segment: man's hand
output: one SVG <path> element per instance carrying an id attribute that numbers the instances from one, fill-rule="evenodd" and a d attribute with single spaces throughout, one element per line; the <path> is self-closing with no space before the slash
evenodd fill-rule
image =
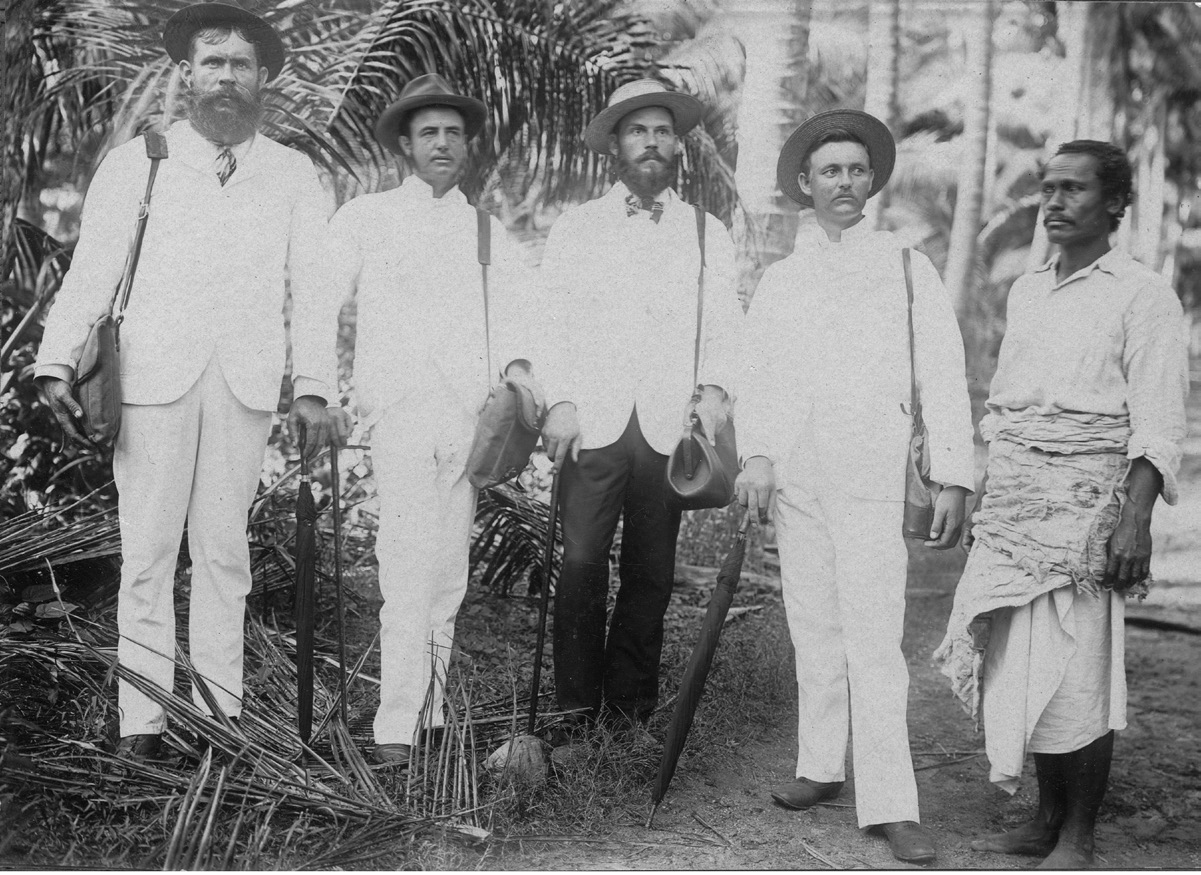
<path id="1" fill-rule="evenodd" d="M 518 360 L 508 366 L 504 374 L 505 378 L 527 389 L 533 397 L 535 404 L 535 416 L 540 417 L 545 410 L 545 393 L 540 385 L 533 375 L 532 371 L 523 360 Z"/>
<path id="2" fill-rule="evenodd" d="M 924 546 L 939 550 L 945 550 L 954 546 L 959 540 L 964 523 L 966 498 L 970 491 L 963 486 L 951 485 L 943 488 L 935 500 L 934 517 L 930 534 L 930 539 L 923 542 Z"/>
<path id="3" fill-rule="evenodd" d="M 43 400 L 56 418 L 68 441 L 83 446 L 94 446 L 93 440 L 83 432 L 86 426 L 82 409 L 73 396 L 70 384 L 65 380 L 54 377 L 38 377 L 37 384 Z"/>
<path id="4" fill-rule="evenodd" d="M 703 388 L 700 400 L 695 404 L 695 411 L 711 445 L 715 445 L 717 432 L 724 425 L 728 418 L 728 405 L 726 393 L 721 387 L 706 384 Z"/>
<path id="5" fill-rule="evenodd" d="M 735 487 L 738 504 L 747 510 L 750 515 L 761 523 L 767 523 L 771 517 L 771 501 L 776 488 L 774 470 L 771 460 L 764 456 L 754 456 L 747 460 L 735 481 Z"/>
<path id="6" fill-rule="evenodd" d="M 293 400 L 288 419 L 288 430 L 299 445 L 302 425 L 306 432 L 305 455 L 311 457 L 331 442 L 340 447 L 345 445 L 350 429 L 349 415 L 341 408 L 328 409 L 323 399 L 313 395 L 307 395 Z"/>
<path id="7" fill-rule="evenodd" d="M 543 442 L 548 456 L 553 460 L 555 472 L 559 472 L 569 451 L 573 462 L 577 461 L 582 443 L 582 435 L 575 406 L 572 402 L 559 402 L 548 413 L 542 431 Z"/>
<path id="8" fill-rule="evenodd" d="M 1144 457 L 1133 459 L 1127 479 L 1127 499 L 1122 507 L 1117 525 L 1108 543 L 1108 559 L 1103 584 L 1122 593 L 1149 576 L 1152 541 L 1150 530 L 1153 506 L 1163 487 L 1162 474 Z"/>

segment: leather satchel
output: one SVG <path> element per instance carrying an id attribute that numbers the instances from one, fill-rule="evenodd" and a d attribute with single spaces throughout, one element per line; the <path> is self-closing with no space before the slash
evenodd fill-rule
<path id="1" fill-rule="evenodd" d="M 911 385 L 911 403 L 909 413 L 911 417 L 912 427 L 906 463 L 904 508 L 902 526 L 902 537 L 928 541 L 934 518 L 935 487 L 930 478 L 929 435 L 923 419 L 921 402 L 916 380 L 915 367 L 913 316 L 913 302 L 914 298 L 909 247 L 902 252 L 908 307 L 908 321 Z"/>
<path id="2" fill-rule="evenodd" d="M 716 446 L 711 445 L 694 410 L 680 440 L 668 458 L 666 472 L 669 500 L 684 510 L 725 507 L 734 499 L 734 482 L 738 472 L 738 459 L 734 421 L 729 417 L 715 436 Z M 697 230 L 701 259 L 698 281 L 698 299 L 693 382 L 697 384 L 703 315 L 705 252 L 705 212 L 696 206 Z M 693 401 L 699 401 L 703 387 L 698 384 Z"/>
<path id="3" fill-rule="evenodd" d="M 146 190 L 140 205 L 134 233 L 121 279 L 114 291 L 107 310 L 90 328 L 77 366 L 73 393 L 83 412 L 83 430 L 95 443 L 108 446 L 115 440 L 120 428 L 122 398 L 120 380 L 119 331 L 132 288 L 148 217 L 152 191 L 160 160 L 168 157 L 167 143 L 162 133 L 149 131 L 144 134 L 146 153 L 151 160 Z"/>
<path id="4" fill-rule="evenodd" d="M 506 379 L 491 390 L 477 423 L 467 463 L 468 482 L 475 488 L 486 488 L 498 485 L 516 477 L 525 469 L 538 442 L 542 421 L 535 399 L 528 389 L 512 380 Z M 490 343 L 487 269 L 490 262 L 490 215 L 477 208 L 477 254 L 481 266 L 485 311 L 485 322 L 489 379 L 492 379 Z"/>

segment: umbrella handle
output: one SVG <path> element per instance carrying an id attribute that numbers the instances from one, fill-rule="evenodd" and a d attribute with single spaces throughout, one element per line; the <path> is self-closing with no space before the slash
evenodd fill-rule
<path id="1" fill-rule="evenodd" d="M 348 725 L 346 678 L 345 632 L 345 621 L 342 591 L 341 518 L 340 481 L 338 463 L 338 447 L 331 440 L 330 447 L 331 492 L 331 511 L 333 530 L 333 572 L 338 631 L 339 685 L 341 716 L 344 724 Z"/>
<path id="2" fill-rule="evenodd" d="M 546 541 L 543 559 L 543 577 L 539 608 L 539 619 L 530 698 L 530 708 L 527 727 L 527 734 L 533 735 L 535 730 L 543 653 L 545 640 L 545 631 L 550 591 L 559 498 L 559 471 L 553 473 Z"/>
<path id="3" fill-rule="evenodd" d="M 306 481 L 310 479 L 310 473 L 308 460 L 306 451 L 307 437 L 307 425 L 302 421 L 299 425 L 298 443 L 300 456 L 300 463 L 301 477 Z"/>

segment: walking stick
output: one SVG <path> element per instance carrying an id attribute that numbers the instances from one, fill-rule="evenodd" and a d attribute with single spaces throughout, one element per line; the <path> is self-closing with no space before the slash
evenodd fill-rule
<path id="1" fill-rule="evenodd" d="M 540 595 L 539 616 L 527 731 L 528 735 L 533 735 L 535 731 L 543 650 L 553 563 L 559 493 L 559 472 L 553 473 L 547 532 L 543 561 L 542 591 Z"/>
<path id="2" fill-rule="evenodd" d="M 342 589 L 341 526 L 340 483 L 338 463 L 338 446 L 331 440 L 330 451 L 333 541 L 334 588 L 338 629 L 339 693 L 341 717 L 344 725 L 349 726 L 348 716 L 346 678 L 345 631 L 344 606 Z"/>

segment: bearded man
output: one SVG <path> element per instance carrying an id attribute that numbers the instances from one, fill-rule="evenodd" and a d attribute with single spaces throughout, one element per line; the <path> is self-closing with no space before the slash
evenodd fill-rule
<path id="1" fill-rule="evenodd" d="M 121 331 L 122 424 L 114 446 L 114 474 L 119 494 L 122 559 L 118 614 L 120 664 L 168 692 L 173 686 L 175 641 L 174 574 L 185 519 L 191 558 L 190 659 L 226 716 L 236 719 L 242 710 L 243 612 L 251 583 L 246 526 L 285 366 L 285 276 L 290 277 L 292 300 L 293 395 L 289 426 L 306 428 L 311 448 L 324 444 L 337 429 L 325 406 L 335 379 L 336 319 L 322 300 L 317 263 L 329 210 L 310 160 L 258 133 L 263 86 L 280 72 L 285 54 L 281 39 L 266 21 L 222 2 L 186 6 L 167 21 L 163 40 L 188 92 L 188 120 L 174 123 L 165 135 L 169 156 L 160 164 L 138 270 Z M 89 327 L 106 309 L 124 265 L 150 164 L 140 139 L 112 150 L 91 182 L 73 262 L 48 318 L 35 372 L 43 394 L 70 441 L 91 442 L 81 408 L 72 397 L 72 384 Z M 164 709 L 124 680 L 119 685 L 121 756 L 139 761 L 160 756 L 166 723 Z M 209 710 L 199 692 L 193 690 L 196 706 Z"/>
<path id="2" fill-rule="evenodd" d="M 623 722 L 646 723 L 657 701 L 663 620 L 673 586 L 675 549 L 682 511 L 666 497 L 666 457 L 681 435 L 681 410 L 694 390 L 694 367 L 704 388 L 694 408 L 711 440 L 727 418 L 730 361 L 735 352 L 743 313 L 737 296 L 733 245 L 722 223 L 681 200 L 672 189 L 681 136 L 698 123 L 704 111 L 698 101 L 646 78 L 619 87 L 584 133 L 590 149 L 613 157 L 618 180 L 606 195 L 564 213 L 550 230 L 542 266 L 543 304 L 548 320 L 537 345 L 539 372 L 551 407 L 543 431 L 544 444 L 559 473 L 565 553 L 555 601 L 553 649 L 558 706 L 577 713 L 562 729 L 568 735 L 605 713 Z M 610 550 L 619 517 L 623 518 L 619 589 L 607 637 L 605 630 Z M 697 338 L 699 274 L 703 266 L 703 328 Z"/>

